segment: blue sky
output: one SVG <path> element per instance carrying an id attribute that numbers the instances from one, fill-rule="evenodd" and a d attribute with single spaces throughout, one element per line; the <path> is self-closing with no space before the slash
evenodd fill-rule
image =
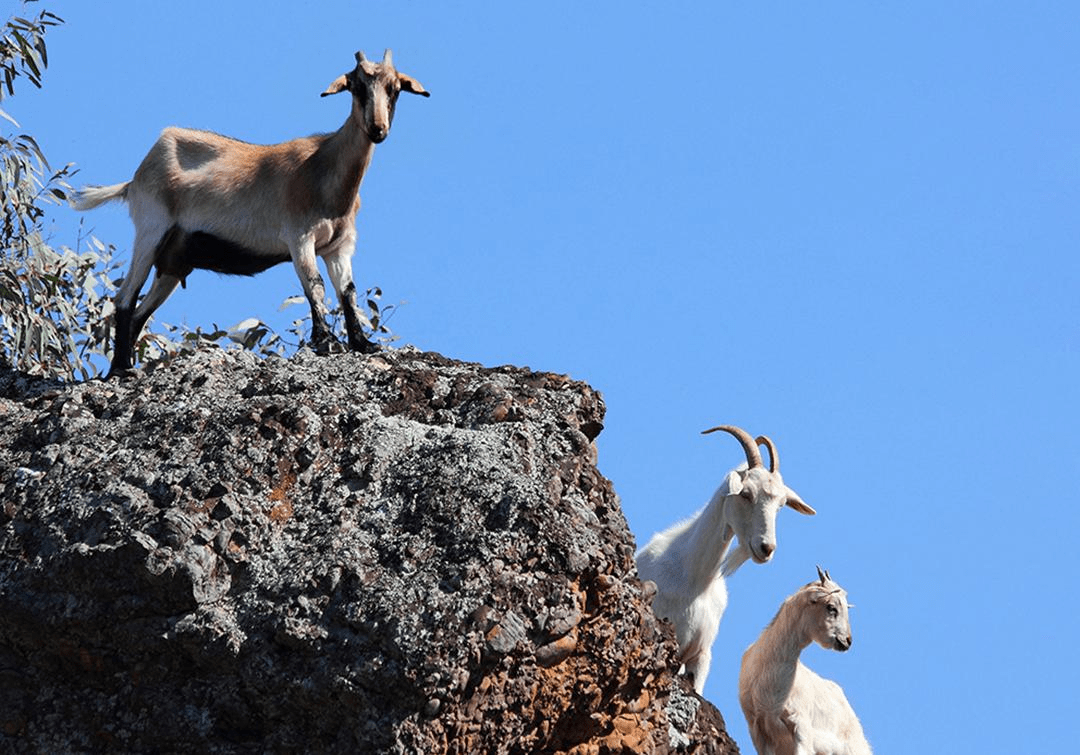
<path id="1" fill-rule="evenodd" d="M 877 752 L 1062 752 L 1075 747 L 1076 684 L 1077 504 L 1080 235 L 1080 6 L 1069 2 L 745 3 L 483 3 L 67 2 L 45 4 L 69 22 L 50 34 L 50 66 L 42 92 L 24 90 L 4 104 L 56 163 L 78 163 L 77 184 L 127 181 L 163 126 L 191 125 L 266 144 L 339 127 L 348 113 L 348 100 L 317 96 L 364 49 L 372 58 L 391 46 L 398 69 L 419 79 L 433 96 L 401 98 L 391 137 L 379 147 L 363 186 L 355 271 L 360 286 L 380 285 L 388 303 L 405 302 L 389 323 L 404 343 L 489 365 L 512 363 L 571 375 L 601 390 L 609 408 L 598 463 L 614 484 L 638 542 L 702 505 L 741 453 L 734 439 L 699 431 L 730 422 L 778 442 L 786 482 L 820 513 L 814 518 L 781 511 L 778 554 L 767 566 L 749 563 L 728 581 L 730 597 L 705 695 L 719 707 L 744 752 L 753 752 L 736 698 L 739 658 L 783 601 L 822 564 L 851 593 L 855 644 L 846 655 L 809 647 L 803 662 L 843 685 Z M 230 325 L 254 315 L 283 328 L 300 309 L 277 313 L 279 302 L 300 290 L 291 268 L 284 266 L 249 281 L 196 273 L 159 313 L 165 322 Z M 86 216 L 98 237 L 128 250 L 133 232 L 124 208 L 116 206 Z M 74 243 L 77 217 L 55 211 L 54 242 Z"/>

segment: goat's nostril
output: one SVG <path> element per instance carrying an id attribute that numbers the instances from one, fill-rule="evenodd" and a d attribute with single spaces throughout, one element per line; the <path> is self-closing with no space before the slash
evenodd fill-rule
<path id="1" fill-rule="evenodd" d="M 768 559 L 774 552 L 776 548 L 775 544 L 763 543 L 760 548 L 763 556 Z"/>

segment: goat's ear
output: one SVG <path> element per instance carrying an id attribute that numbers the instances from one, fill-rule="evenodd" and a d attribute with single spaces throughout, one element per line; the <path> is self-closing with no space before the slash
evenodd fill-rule
<path id="1" fill-rule="evenodd" d="M 747 495 L 749 491 L 744 488 L 742 478 L 738 471 L 733 470 L 729 472 L 725 480 L 727 487 L 728 495 Z"/>
<path id="2" fill-rule="evenodd" d="M 347 76 L 343 74 L 334 80 L 320 96 L 323 97 L 330 95 L 336 94 L 347 89 L 348 87 Z"/>
<path id="3" fill-rule="evenodd" d="M 402 90 L 429 98 L 430 93 L 415 79 L 405 74 L 398 72 L 398 77 Z"/>
<path id="4" fill-rule="evenodd" d="M 792 508 L 798 512 L 807 515 L 815 515 L 816 511 L 805 503 L 796 493 L 789 488 L 786 503 L 787 506 Z"/>

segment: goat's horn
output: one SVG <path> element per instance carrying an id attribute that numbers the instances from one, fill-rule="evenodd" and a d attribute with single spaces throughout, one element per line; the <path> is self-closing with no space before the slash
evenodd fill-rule
<path id="1" fill-rule="evenodd" d="M 768 449 L 770 458 L 770 473 L 779 473 L 779 458 L 774 444 L 768 436 L 761 435 L 756 438 L 756 442 L 759 446 L 763 445 Z"/>
<path id="2" fill-rule="evenodd" d="M 358 63 L 362 63 L 367 61 L 367 60 L 362 50 L 355 53 L 355 58 Z"/>
<path id="3" fill-rule="evenodd" d="M 824 586 L 827 580 L 831 580 L 831 576 L 830 578 L 826 569 L 823 573 L 822 567 L 816 566 L 817 570 L 821 584 Z"/>
<path id="4" fill-rule="evenodd" d="M 707 434 L 717 431 L 724 431 L 732 435 L 739 441 L 743 448 L 746 455 L 748 464 L 750 468 L 762 467 L 763 463 L 761 457 L 758 447 L 754 440 L 750 435 L 740 428 L 734 426 L 724 425 L 720 425 L 701 432 Z"/>
<path id="5" fill-rule="evenodd" d="M 392 59 L 392 53 L 391 49 L 385 49 L 382 64 L 389 66 L 393 66 Z"/>

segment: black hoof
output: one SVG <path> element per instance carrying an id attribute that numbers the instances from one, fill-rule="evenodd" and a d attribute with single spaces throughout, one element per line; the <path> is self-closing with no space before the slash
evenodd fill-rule
<path id="1" fill-rule="evenodd" d="M 316 354 L 322 356 L 333 354 L 345 353 L 345 347 L 339 340 L 332 338 L 322 340 L 318 341 L 313 344 L 313 348 Z"/>
<path id="2" fill-rule="evenodd" d="M 349 346 L 350 350 L 364 354 L 372 354 L 379 353 L 381 350 L 380 346 L 366 339 L 362 341 L 350 341 Z"/>

